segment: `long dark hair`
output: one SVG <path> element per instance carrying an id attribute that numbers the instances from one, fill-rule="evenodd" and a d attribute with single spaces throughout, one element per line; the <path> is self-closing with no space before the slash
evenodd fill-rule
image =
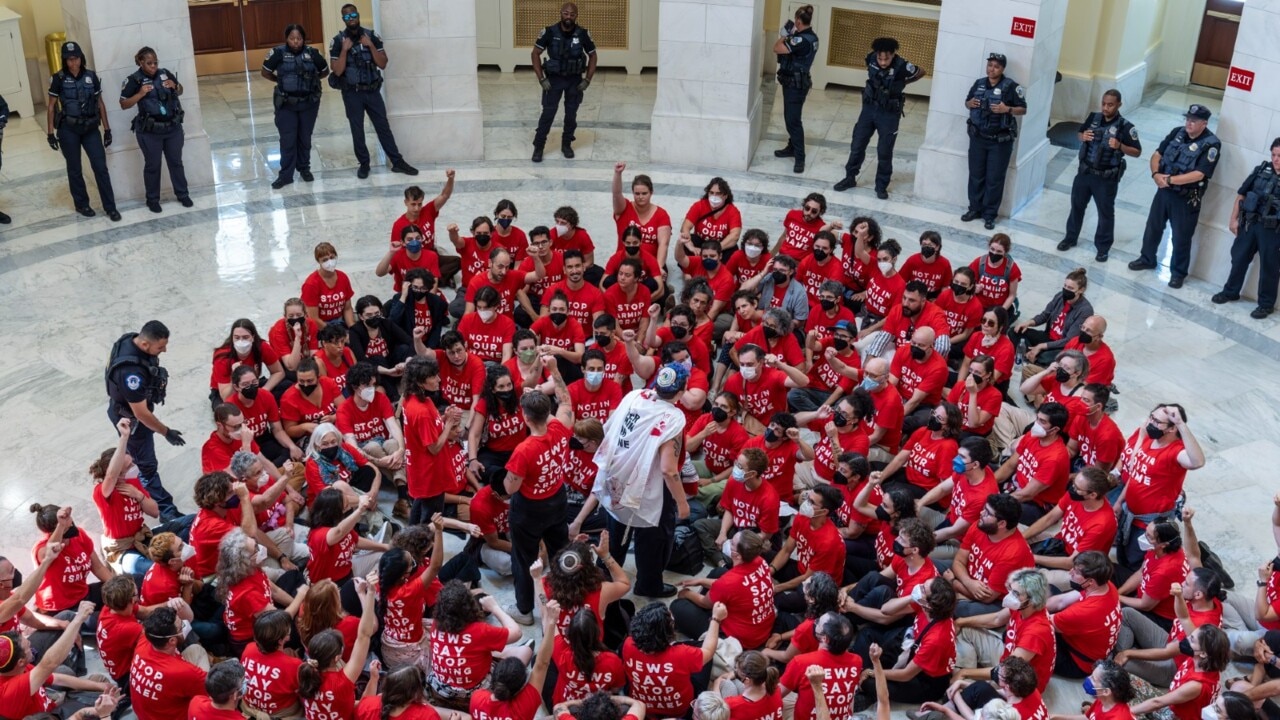
<path id="1" fill-rule="evenodd" d="M 422 672 L 416 665 L 410 665 L 389 673 L 385 676 L 381 690 L 382 701 L 381 720 L 390 720 L 392 712 L 397 709 L 404 708 L 422 699 L 425 691 L 425 684 Z"/>
<path id="2" fill-rule="evenodd" d="M 213 350 L 215 357 L 222 355 L 228 355 L 234 359 L 237 357 L 234 352 L 233 343 L 233 334 L 236 329 L 244 329 L 250 332 L 253 338 L 253 343 L 249 355 L 256 365 L 262 363 L 260 346 L 262 339 L 256 328 L 255 324 L 248 318 L 239 318 L 233 322 L 227 336 L 223 342 Z"/>
<path id="3" fill-rule="evenodd" d="M 298 671 L 298 693 L 303 699 L 314 700 L 322 684 L 323 672 L 332 666 L 336 660 L 342 656 L 344 649 L 343 637 L 339 631 L 331 628 L 316 634 L 307 645 L 307 653 L 311 660 L 302 664 Z"/>
<path id="4" fill-rule="evenodd" d="M 455 634 L 462 632 L 467 626 L 475 622 L 483 621 L 485 614 L 478 601 L 464 582 L 454 579 L 445 584 L 438 595 L 434 615 L 435 627 L 443 632 Z"/>
<path id="5" fill-rule="evenodd" d="M 383 554 L 379 561 L 378 570 L 379 585 L 378 616 L 383 617 L 385 613 L 387 600 L 393 590 L 406 582 L 415 564 L 413 559 L 407 551 L 393 546 Z"/>
<path id="6" fill-rule="evenodd" d="M 510 370 L 502 365 L 488 365 L 486 369 L 486 376 L 481 395 L 486 405 L 488 417 L 495 417 L 495 409 L 499 410 L 501 414 L 508 415 L 516 413 L 519 407 L 518 396 L 514 393 L 509 401 L 502 401 L 498 399 L 494 390 L 497 381 L 503 377 L 511 378 Z"/>
<path id="7" fill-rule="evenodd" d="M 422 402 L 427 402 L 431 394 L 425 387 L 425 382 L 431 378 L 439 375 L 439 366 L 435 356 L 414 356 L 406 362 L 402 377 L 400 390 L 403 397 L 411 396 Z"/>
<path id="8" fill-rule="evenodd" d="M 595 671 L 597 653 L 608 650 L 603 643 L 597 615 L 593 609 L 584 607 L 575 613 L 563 633 L 564 637 L 572 652 L 574 664 L 586 679 L 590 680 Z"/>
<path id="9" fill-rule="evenodd" d="M 588 543 L 576 540 L 563 549 L 552 561 L 546 577 L 549 586 L 551 599 L 556 600 L 563 608 L 572 608 L 583 604 L 591 593 L 599 589 L 603 583 L 602 573 L 594 562 L 594 552 Z"/>

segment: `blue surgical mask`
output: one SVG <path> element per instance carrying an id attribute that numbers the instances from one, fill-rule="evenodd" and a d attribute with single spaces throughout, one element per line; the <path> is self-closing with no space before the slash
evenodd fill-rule
<path id="1" fill-rule="evenodd" d="M 1097 690 L 1093 683 L 1091 676 L 1085 678 L 1083 682 L 1083 689 L 1086 694 L 1092 697 L 1096 696 Z"/>
<path id="2" fill-rule="evenodd" d="M 731 470 L 731 475 L 733 480 L 740 482 L 745 482 L 745 475 L 746 471 L 744 469 L 737 466 L 733 466 Z"/>
<path id="3" fill-rule="evenodd" d="M 605 374 L 603 371 L 588 371 L 584 373 L 584 378 L 587 385 L 593 387 L 597 387 L 602 384 Z"/>
<path id="4" fill-rule="evenodd" d="M 513 222 L 513 218 L 497 218 L 497 224 L 505 230 L 509 228 Z"/>
<path id="5" fill-rule="evenodd" d="M 955 473 L 960 474 L 966 472 L 967 467 L 967 463 L 962 457 L 957 455 L 953 460 L 952 468 Z"/>
<path id="6" fill-rule="evenodd" d="M 412 241 L 408 241 L 405 245 L 406 250 L 410 253 L 417 253 L 421 251 L 423 247 L 423 242 L 419 240 Z"/>
<path id="7" fill-rule="evenodd" d="M 860 385 L 861 388 L 869 392 L 876 392 L 880 387 L 878 382 L 868 377 L 863 379 Z"/>

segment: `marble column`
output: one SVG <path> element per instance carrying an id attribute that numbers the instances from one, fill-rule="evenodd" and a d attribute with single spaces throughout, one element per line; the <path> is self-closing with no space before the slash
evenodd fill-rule
<path id="1" fill-rule="evenodd" d="M 1235 238 L 1227 228 L 1238 188 L 1254 167 L 1270 157 L 1269 146 L 1280 134 L 1280 45 L 1275 41 L 1280 35 L 1280 0 L 1250 0 L 1244 7 L 1232 60 L 1231 82 L 1226 89 L 1220 112 L 1211 123 L 1222 142 L 1221 157 L 1205 197 L 1193 243 L 1192 275 L 1219 286 L 1224 283 L 1230 268 L 1230 248 Z M 1258 266 L 1256 257 L 1247 278 L 1244 295 L 1256 299 Z"/>
<path id="2" fill-rule="evenodd" d="M 476 40 L 476 0 L 379 0 L 379 29 L 389 57 L 384 85 L 389 117 L 399 148 L 410 163 L 484 159 L 483 128 L 478 84 Z"/>
<path id="3" fill-rule="evenodd" d="M 119 105 L 120 90 L 126 78 L 138 68 L 133 57 L 142 46 L 154 48 L 161 66 L 175 73 L 185 89 L 180 101 L 185 112 L 183 126 L 185 141 L 183 159 L 187 181 L 191 188 L 213 185 L 214 179 L 210 140 L 203 126 L 187 0 L 130 0 L 126 9 L 122 3 L 97 0 L 62 0 L 62 11 L 68 39 L 83 45 L 89 67 L 98 73 L 103 87 L 103 98 L 113 135 L 113 143 L 106 153 L 117 201 L 142 199 L 145 195 L 142 174 L 143 158 L 129 124 L 137 114 L 136 108 L 122 110 Z M 161 200 L 168 203 L 173 197 L 166 167 L 161 184 Z"/>
<path id="4" fill-rule="evenodd" d="M 764 40 L 761 31 L 766 0 L 646 0 L 659 2 L 659 67 L 656 100 L 652 116 L 650 157 L 656 162 L 747 170 L 762 131 L 761 66 Z"/>
<path id="5" fill-rule="evenodd" d="M 914 191 L 917 196 L 963 208 L 967 204 L 968 148 L 966 94 L 975 80 L 985 75 L 986 59 L 991 52 L 1005 54 L 1008 60 L 1005 73 L 1025 88 L 1028 111 L 1019 121 L 1020 131 L 1006 181 L 1001 215 L 1011 216 L 1042 190 L 1051 149 L 1046 134 L 1066 16 L 1067 0 L 945 0 L 941 9 L 935 67 L 924 142 L 919 151 Z M 1028 28 L 1022 20 L 1034 21 L 1034 37 L 1014 35 L 1015 29 L 1025 34 Z"/>

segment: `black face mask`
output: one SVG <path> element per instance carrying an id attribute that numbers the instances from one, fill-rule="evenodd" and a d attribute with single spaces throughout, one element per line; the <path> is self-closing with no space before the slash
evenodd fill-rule
<path id="1" fill-rule="evenodd" d="M 576 436 L 569 438 L 569 447 L 574 450 L 585 450 L 585 447 L 581 440 L 580 440 Z"/>
<path id="2" fill-rule="evenodd" d="M 1074 301 L 1077 296 L 1075 292 L 1064 288 L 1062 291 L 1062 298 L 1065 303 L 1069 303 Z"/>
<path id="3" fill-rule="evenodd" d="M 1178 649 L 1180 654 L 1187 656 L 1194 656 L 1194 651 L 1191 645 L 1189 638 L 1184 638 L 1179 642 Z"/>
<path id="4" fill-rule="evenodd" d="M 921 254 L 925 259 L 934 257 L 938 253 L 937 249 L 931 246 L 921 246 Z"/>
<path id="5" fill-rule="evenodd" d="M 815 249 L 811 252 L 816 262 L 823 262 L 830 256 L 828 252 L 824 250 L 819 249 Z"/>
<path id="6" fill-rule="evenodd" d="M 927 426 L 930 431 L 939 431 L 943 428 L 943 423 L 935 416 L 931 415 L 928 421 Z"/>
<path id="7" fill-rule="evenodd" d="M 762 331 L 765 338 L 769 340 L 775 340 L 780 337 L 779 331 L 775 328 L 771 326 L 762 326 Z"/>
<path id="8" fill-rule="evenodd" d="M 340 446 L 336 445 L 331 447 L 320 449 L 319 454 L 327 460 L 333 462 L 339 455 Z"/>
<path id="9" fill-rule="evenodd" d="M 625 246 L 624 250 L 627 255 L 633 257 L 638 255 L 641 248 L 638 246 Z"/>
<path id="10" fill-rule="evenodd" d="M 497 399 L 504 402 L 508 402 L 515 399 L 515 394 L 514 390 L 508 390 L 506 391 L 495 391 L 494 394 Z"/>
<path id="11" fill-rule="evenodd" d="M 477 244 L 482 246 L 487 245 L 490 241 L 491 237 L 491 233 L 478 233 L 474 236 Z"/>
<path id="12" fill-rule="evenodd" d="M 557 326 L 562 325 L 566 322 L 568 317 L 567 313 L 553 312 L 549 314 L 551 321 Z"/>
<path id="13" fill-rule="evenodd" d="M 837 304 L 835 300 L 825 299 L 820 299 L 820 305 L 823 310 L 829 312 L 835 308 Z"/>
<path id="14" fill-rule="evenodd" d="M 910 349 L 910 354 L 912 358 L 918 362 L 923 361 L 926 356 L 926 351 L 922 348 L 913 345 Z"/>
<path id="15" fill-rule="evenodd" d="M 73 524 L 65 531 L 63 535 L 63 539 L 66 540 L 74 538 L 79 536 L 80 534 L 78 527 Z"/>
<path id="16" fill-rule="evenodd" d="M 895 539 L 894 543 L 892 548 L 893 554 L 899 557 L 904 557 L 905 553 L 905 549 L 901 542 Z"/>
<path id="17" fill-rule="evenodd" d="M 1067 487 L 1067 492 L 1070 498 L 1075 501 L 1084 501 L 1084 495 L 1078 491 L 1074 484 L 1075 483 L 1069 483 Z"/>
<path id="18" fill-rule="evenodd" d="M 1280 572 L 1280 556 L 1273 559 L 1271 565 L 1273 572 Z"/>
<path id="19" fill-rule="evenodd" d="M 676 326 L 672 325 L 669 329 L 674 339 L 679 340 L 685 338 L 688 334 L 688 328 L 681 326 Z"/>
<path id="20" fill-rule="evenodd" d="M 251 387 L 245 388 L 240 391 L 241 395 L 247 400 L 251 401 L 255 399 L 258 393 L 259 389 L 256 385 Z"/>
<path id="21" fill-rule="evenodd" d="M 849 341 L 842 338 L 833 338 L 832 343 L 833 348 L 840 352 L 842 352 L 849 347 Z"/>
<path id="22" fill-rule="evenodd" d="M 1164 432 L 1163 430 L 1153 423 L 1148 423 L 1145 427 L 1145 431 L 1148 437 L 1153 440 L 1157 440 L 1163 436 Z"/>
<path id="23" fill-rule="evenodd" d="M 785 271 L 776 270 L 771 273 L 771 278 L 775 285 L 780 285 L 785 283 L 789 280 L 789 276 Z"/>
<path id="24" fill-rule="evenodd" d="M 711 414 L 712 418 L 715 422 L 720 423 L 725 422 L 728 418 L 728 413 L 722 408 L 718 406 L 712 407 Z"/>
<path id="25" fill-rule="evenodd" d="M 1085 331 L 1081 331 L 1078 335 L 1080 342 L 1084 345 L 1089 345 L 1094 341 L 1094 337 L 1089 333 Z"/>
<path id="26" fill-rule="evenodd" d="M 608 347 L 612 339 L 611 335 L 596 334 L 594 337 L 596 344 L 602 347 Z"/>
<path id="27" fill-rule="evenodd" d="M 1084 592 L 1084 588 L 1082 584 L 1073 580 L 1070 580 L 1069 583 L 1071 590 L 1079 592 Z"/>
<path id="28" fill-rule="evenodd" d="M 411 302 L 416 303 L 422 302 L 426 297 L 428 293 L 425 291 L 415 290 L 411 289 L 409 295 Z"/>
<path id="29" fill-rule="evenodd" d="M 849 418 L 844 412 L 837 410 L 833 412 L 832 421 L 835 426 L 840 428 L 845 427 L 849 424 Z"/>
<path id="30" fill-rule="evenodd" d="M 966 288 L 954 283 L 950 286 L 954 296 L 958 297 L 966 295 L 971 292 L 971 288 Z"/>
<path id="31" fill-rule="evenodd" d="M 764 438 L 767 443 L 774 443 L 779 442 L 780 438 L 778 434 L 771 428 L 767 428 L 764 434 Z"/>
<path id="32" fill-rule="evenodd" d="M 293 318 L 287 319 L 287 324 L 294 326 L 302 326 L 305 322 L 305 318 L 298 317 L 300 318 Z"/>
<path id="33" fill-rule="evenodd" d="M 1003 262 L 1005 255 L 1001 254 L 989 253 L 988 258 L 989 263 L 994 265 Z"/>
<path id="34" fill-rule="evenodd" d="M 891 519 L 891 515 L 884 507 L 880 506 L 875 509 L 875 515 L 877 519 L 884 522 L 889 522 Z"/>
<path id="35" fill-rule="evenodd" d="M 300 392 L 304 395 L 308 395 L 312 393 L 318 386 L 318 384 L 303 384 L 299 383 L 297 386 Z"/>
<path id="36" fill-rule="evenodd" d="M 363 318 L 363 322 L 367 328 L 372 329 L 377 329 L 381 327 L 382 321 L 382 317 Z"/>
<path id="37" fill-rule="evenodd" d="M 1069 380 L 1071 373 L 1064 368 L 1060 367 L 1055 370 L 1054 378 L 1059 383 L 1063 383 Z"/>
<path id="38" fill-rule="evenodd" d="M 848 485 L 848 480 L 847 476 L 842 473 L 836 470 L 833 474 L 833 483 L 839 485 Z"/>

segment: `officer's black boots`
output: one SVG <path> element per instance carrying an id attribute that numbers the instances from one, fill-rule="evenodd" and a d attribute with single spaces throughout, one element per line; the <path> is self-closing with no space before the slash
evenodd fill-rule
<path id="1" fill-rule="evenodd" d="M 794 163 L 793 172 L 798 174 L 804 172 L 805 168 L 805 162 L 801 159 L 797 159 Z"/>
<path id="2" fill-rule="evenodd" d="M 575 155 L 571 145 L 568 143 L 562 143 L 562 154 L 564 158 L 569 159 L 573 159 Z"/>
<path id="3" fill-rule="evenodd" d="M 856 185 L 856 179 L 852 177 L 846 177 L 834 185 L 834 190 L 837 191 L 842 192 L 857 186 Z"/>
<path id="4" fill-rule="evenodd" d="M 531 160 L 535 163 L 540 163 L 543 159 L 543 148 L 539 146 L 535 146 Z"/>
<path id="5" fill-rule="evenodd" d="M 179 200 L 180 204 L 185 208 L 189 208 L 193 207 L 194 203 L 189 196 L 185 197 L 180 197 Z"/>
<path id="6" fill-rule="evenodd" d="M 391 167 L 392 172 L 406 174 L 411 176 L 415 176 L 418 174 L 418 170 L 410 165 L 402 159 L 394 161 Z"/>
<path id="7" fill-rule="evenodd" d="M 0 211 L 0 224 L 11 224 L 11 217 L 4 213 Z"/>
<path id="8" fill-rule="evenodd" d="M 984 221 L 984 228 L 988 230 L 993 230 L 995 226 L 995 221 L 992 219 L 988 219 Z"/>
<path id="9" fill-rule="evenodd" d="M 887 200 L 889 196 L 886 189 L 877 189 L 875 192 L 878 199 Z"/>
<path id="10" fill-rule="evenodd" d="M 292 184 L 292 179 L 286 179 L 282 177 L 277 177 L 271 184 L 271 188 L 278 190 L 289 184 Z"/>
<path id="11" fill-rule="evenodd" d="M 360 179 L 366 179 L 369 175 L 370 171 L 370 167 L 368 163 L 363 163 L 358 166 L 357 177 Z"/>
<path id="12" fill-rule="evenodd" d="M 80 214 L 85 217 L 94 217 L 96 213 L 91 207 L 86 206 L 82 208 L 76 208 L 76 212 Z"/>
<path id="13" fill-rule="evenodd" d="M 150 211 L 154 213 L 158 213 L 162 212 L 161 204 L 157 201 L 147 201 L 147 206 Z"/>
<path id="14" fill-rule="evenodd" d="M 116 209 L 112 209 L 107 211 L 108 216 L 113 222 L 117 222 L 121 220 L 121 215 Z"/>
<path id="15" fill-rule="evenodd" d="M 1065 251 L 1071 249 L 1077 245 L 1077 241 L 1073 240 L 1065 239 L 1058 243 L 1057 248 L 1058 251 Z"/>
<path id="16" fill-rule="evenodd" d="M 774 151 L 774 157 L 781 158 L 794 157 L 795 153 L 794 148 L 789 144 L 781 149 Z"/>
<path id="17" fill-rule="evenodd" d="M 303 181 L 308 182 L 314 182 L 314 176 L 309 169 L 299 169 L 298 173 Z"/>
<path id="18" fill-rule="evenodd" d="M 981 212 L 979 211 L 969 210 L 961 216 L 961 221 L 968 222 L 974 220 L 981 216 Z"/>

